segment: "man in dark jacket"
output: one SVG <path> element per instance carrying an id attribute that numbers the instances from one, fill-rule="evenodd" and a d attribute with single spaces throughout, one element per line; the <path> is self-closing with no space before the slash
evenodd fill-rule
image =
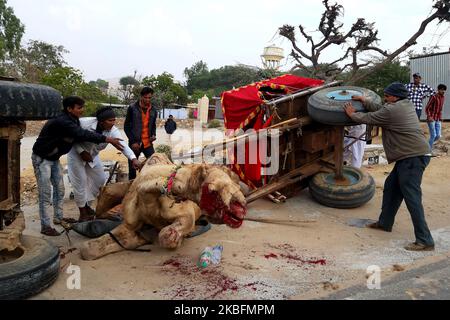
<path id="1" fill-rule="evenodd" d="M 155 91 L 149 87 L 144 87 L 141 92 L 140 96 L 140 100 L 129 106 L 124 126 L 125 132 L 129 140 L 129 145 L 138 159 L 142 152 L 148 160 L 154 153 L 153 143 L 156 139 L 156 121 L 158 113 L 156 107 L 152 105 L 151 100 Z M 129 160 L 129 179 L 132 180 L 136 178 L 136 172 Z"/>
<path id="2" fill-rule="evenodd" d="M 120 139 L 108 138 L 100 134 L 86 130 L 81 128 L 79 119 L 84 111 L 84 100 L 78 97 L 67 97 L 63 102 L 64 111 L 61 115 L 54 119 L 50 120 L 46 123 L 33 147 L 32 161 L 36 177 L 39 195 L 39 210 L 41 222 L 41 233 L 48 236 L 57 236 L 61 235 L 51 226 L 51 221 L 48 211 L 51 205 L 52 191 L 52 185 L 53 189 L 54 224 L 61 224 L 61 222 L 77 222 L 72 219 L 65 219 L 63 216 L 63 204 L 65 191 L 63 179 L 63 171 L 59 159 L 70 151 L 76 142 L 110 143 L 119 150 L 123 150 Z M 81 220 L 87 218 L 79 216 Z"/>
<path id="3" fill-rule="evenodd" d="M 170 138 L 173 133 L 177 130 L 177 125 L 175 121 L 174 122 L 174 118 L 171 114 L 165 124 L 165 130 L 169 137 Z"/>
<path id="4" fill-rule="evenodd" d="M 375 104 L 360 95 L 352 98 L 357 101 L 361 101 L 368 113 L 357 113 L 350 103 L 345 104 L 345 111 L 354 122 L 383 127 L 383 144 L 388 162 L 396 165 L 385 182 L 382 209 L 378 222 L 368 226 L 371 228 L 392 232 L 396 215 L 404 199 L 410 213 L 414 227 L 416 241 L 404 248 L 410 251 L 434 251 L 434 241 L 426 222 L 422 200 L 421 184 L 424 171 L 430 162 L 430 148 L 421 127 L 416 113 L 412 104 L 408 99 L 408 91 L 403 84 L 397 82 L 390 85 L 384 90 L 385 104 L 381 105 Z"/>

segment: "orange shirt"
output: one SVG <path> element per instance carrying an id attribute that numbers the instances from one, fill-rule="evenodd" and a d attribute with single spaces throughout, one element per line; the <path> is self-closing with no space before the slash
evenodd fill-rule
<path id="1" fill-rule="evenodd" d="M 143 126 L 142 135 L 141 137 L 144 148 L 148 148 L 152 145 L 150 141 L 150 135 L 149 124 L 151 111 L 151 107 L 150 106 L 147 110 L 147 111 L 145 114 L 142 110 L 142 122 Z"/>

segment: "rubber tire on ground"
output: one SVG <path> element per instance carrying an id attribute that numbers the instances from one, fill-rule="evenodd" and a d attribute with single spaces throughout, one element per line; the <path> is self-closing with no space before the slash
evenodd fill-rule
<path id="1" fill-rule="evenodd" d="M 343 90 L 352 90 L 361 92 L 367 99 L 377 103 L 381 103 L 381 98 L 374 92 L 365 88 L 350 86 L 343 86 L 341 87 L 332 87 L 320 91 L 311 96 L 308 101 L 308 113 L 312 119 L 320 123 L 331 125 L 335 125 L 350 126 L 358 124 L 353 122 L 346 114 L 343 108 L 345 103 L 350 101 L 351 96 L 348 101 L 340 101 L 329 98 L 326 96 L 331 92 Z M 357 112 L 367 112 L 360 102 L 351 101 Z"/>
<path id="2" fill-rule="evenodd" d="M 62 107 L 62 95 L 56 90 L 47 86 L 9 81 L 0 81 L 0 118 L 19 120 L 44 120 L 55 117 L 61 113 Z"/>
<path id="3" fill-rule="evenodd" d="M 343 209 L 354 208 L 360 207 L 372 199 L 375 193 L 376 187 L 374 180 L 368 173 L 364 172 L 359 169 L 351 167 L 344 167 L 344 176 L 352 179 L 352 182 L 346 185 L 342 185 L 336 184 L 334 179 L 335 173 L 321 173 L 317 174 L 311 179 L 309 187 L 310 193 L 317 202 L 328 207 Z"/>
<path id="4" fill-rule="evenodd" d="M 58 276 L 60 267 L 60 256 L 58 248 L 42 239 L 28 236 L 22 236 L 22 247 L 24 254 L 19 258 L 10 262 L 0 264 L 0 300 L 11 300 L 24 299 L 30 297 L 39 293 L 46 289 L 54 283 Z"/>

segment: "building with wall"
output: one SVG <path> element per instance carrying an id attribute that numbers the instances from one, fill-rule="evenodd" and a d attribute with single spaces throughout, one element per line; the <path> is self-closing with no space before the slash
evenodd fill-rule
<path id="1" fill-rule="evenodd" d="M 411 82 L 413 73 L 420 73 L 422 77 L 422 82 L 428 84 L 436 90 L 439 84 L 444 84 L 450 88 L 450 52 L 446 52 L 426 55 L 411 58 L 410 64 L 411 74 Z M 444 120 L 450 120 L 450 102 L 449 89 L 446 95 L 446 102 L 444 108 L 444 115 L 443 113 Z M 422 119 L 426 118 L 425 111 L 422 114 Z M 424 109 L 428 100 L 428 98 L 424 102 Z"/>

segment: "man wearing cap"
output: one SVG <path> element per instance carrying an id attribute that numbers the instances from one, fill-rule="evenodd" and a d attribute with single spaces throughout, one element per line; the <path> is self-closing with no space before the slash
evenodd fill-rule
<path id="1" fill-rule="evenodd" d="M 371 228 L 391 232 L 393 227 L 396 215 L 403 200 L 405 201 L 412 218 L 415 233 L 416 241 L 405 247 L 406 250 L 415 251 L 434 251 L 434 241 L 426 222 L 422 201 L 421 183 L 424 170 L 430 162 L 430 148 L 421 127 L 411 102 L 407 99 L 408 91 L 402 83 L 396 82 L 388 86 L 384 91 L 385 105 L 376 104 L 362 96 L 354 96 L 353 100 L 362 102 L 368 113 L 357 113 L 351 103 L 347 103 L 344 108 L 348 116 L 355 122 L 378 126 L 383 128 L 383 144 L 388 162 L 396 165 L 385 182 L 382 209 L 378 222 L 368 226 Z"/>
<path id="2" fill-rule="evenodd" d="M 74 145 L 68 156 L 68 175 L 73 188 L 74 198 L 80 212 L 79 222 L 92 220 L 95 216 L 95 212 L 90 206 L 99 194 L 100 188 L 106 183 L 106 178 L 103 164 L 99 157 L 99 152 L 103 150 L 108 146 L 105 143 L 96 145 L 88 142 L 82 142 Z M 112 108 L 106 107 L 97 111 L 95 118 L 80 118 L 81 127 L 87 130 L 101 134 L 107 137 L 123 139 L 119 129 L 115 126 L 116 116 Z M 140 164 L 132 150 L 122 141 L 123 150 L 122 152 L 129 160 L 132 164 L 133 168 L 140 169 Z"/>
<path id="3" fill-rule="evenodd" d="M 413 104 L 415 108 L 417 115 L 420 120 L 422 114 L 423 106 L 423 100 L 428 97 L 430 97 L 435 94 L 436 94 L 435 90 L 428 85 L 421 82 L 422 78 L 418 72 L 413 75 L 413 82 L 408 84 L 406 87 L 408 91 L 408 98 Z"/>

